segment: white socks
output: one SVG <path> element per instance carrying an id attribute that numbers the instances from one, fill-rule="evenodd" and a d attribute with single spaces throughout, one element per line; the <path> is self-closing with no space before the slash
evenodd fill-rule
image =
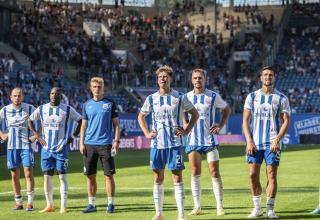
<path id="1" fill-rule="evenodd" d="M 154 183 L 153 190 L 154 205 L 155 205 L 156 216 L 161 216 L 162 214 L 163 209 L 164 191 L 163 183 Z"/>
<path id="2" fill-rule="evenodd" d="M 59 174 L 60 186 L 60 190 L 61 204 L 61 208 L 66 208 L 67 206 L 68 189 L 67 174 Z"/>
<path id="3" fill-rule="evenodd" d="M 216 205 L 218 210 L 224 209 L 223 208 L 223 202 L 222 204 L 223 198 L 223 187 L 221 177 L 217 178 L 213 177 L 212 178 L 213 191 L 216 199 Z"/>
<path id="4" fill-rule="evenodd" d="M 255 209 L 259 209 L 260 211 L 261 207 L 261 195 L 257 195 L 259 196 L 252 196 L 252 199 L 254 206 Z"/>
<path id="5" fill-rule="evenodd" d="M 45 175 L 44 176 L 44 191 L 47 204 L 47 207 L 52 207 L 53 205 L 53 193 L 54 189 L 53 182 L 53 176 Z"/>
<path id="6" fill-rule="evenodd" d="M 184 190 L 184 186 L 183 182 L 179 182 L 181 183 L 174 183 L 174 186 L 175 196 L 178 212 L 179 217 L 184 217 L 184 203 L 185 197 Z"/>
<path id="7" fill-rule="evenodd" d="M 33 205 L 34 195 L 34 191 L 30 191 L 32 192 L 27 192 L 27 200 L 28 200 L 27 204 Z"/>
<path id="8" fill-rule="evenodd" d="M 267 199 L 266 206 L 267 210 L 274 210 L 274 208 L 275 198 L 267 197 Z"/>
<path id="9" fill-rule="evenodd" d="M 96 197 L 88 197 L 88 202 L 89 204 L 94 206 L 95 207 L 96 206 L 95 201 L 96 201 Z"/>
<path id="10" fill-rule="evenodd" d="M 17 205 L 22 205 L 23 203 L 22 196 L 20 195 L 15 195 L 15 201 Z"/>
<path id="11" fill-rule="evenodd" d="M 113 204 L 114 200 L 114 198 L 112 197 L 108 197 L 108 204 L 107 202 L 108 205 Z"/>
<path id="12" fill-rule="evenodd" d="M 200 204 L 201 198 L 202 189 L 201 186 L 201 176 L 199 175 L 191 175 L 191 189 L 194 203 L 194 207 L 195 209 L 199 209 L 201 206 L 201 202 Z"/>

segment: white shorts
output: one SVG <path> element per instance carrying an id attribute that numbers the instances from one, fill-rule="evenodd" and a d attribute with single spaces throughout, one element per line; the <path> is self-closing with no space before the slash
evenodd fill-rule
<path id="1" fill-rule="evenodd" d="M 216 147 L 215 149 L 214 149 L 211 151 L 207 152 L 207 162 L 209 163 L 217 161 L 219 161 L 219 153 Z"/>

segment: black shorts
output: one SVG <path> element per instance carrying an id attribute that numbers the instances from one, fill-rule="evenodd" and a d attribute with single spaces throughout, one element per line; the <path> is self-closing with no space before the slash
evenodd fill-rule
<path id="1" fill-rule="evenodd" d="M 109 176 L 115 174 L 115 166 L 114 159 L 111 155 L 111 149 L 112 145 L 106 145 L 102 146 L 94 145 L 85 145 L 86 147 L 86 153 L 83 157 L 84 165 L 84 174 L 87 175 L 92 175 L 97 173 L 97 168 L 98 158 L 100 161 L 104 171 L 104 175 Z"/>

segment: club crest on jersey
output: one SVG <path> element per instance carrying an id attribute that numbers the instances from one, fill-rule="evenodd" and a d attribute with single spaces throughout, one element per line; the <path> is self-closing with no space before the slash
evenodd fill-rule
<path id="1" fill-rule="evenodd" d="M 105 103 L 107 104 L 103 104 L 102 107 L 104 110 L 110 110 L 112 106 L 112 103 Z"/>

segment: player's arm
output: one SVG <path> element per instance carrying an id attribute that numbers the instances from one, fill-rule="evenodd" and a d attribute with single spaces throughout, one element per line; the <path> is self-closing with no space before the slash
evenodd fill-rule
<path id="1" fill-rule="evenodd" d="M 245 109 L 244 108 L 243 117 L 243 130 L 245 137 L 247 145 L 246 146 L 246 153 L 248 154 L 252 154 L 256 151 L 256 147 L 252 138 L 250 134 L 250 129 L 249 125 L 251 117 L 251 110 Z"/>
<path id="2" fill-rule="evenodd" d="M 77 120 L 77 126 L 75 130 L 69 139 L 68 138 L 67 144 L 69 144 L 79 135 L 81 127 L 82 122 L 81 118 L 78 122 Z"/>
<path id="3" fill-rule="evenodd" d="M 195 107 L 193 107 L 193 108 L 187 111 L 186 112 L 191 115 L 191 116 L 190 120 L 185 129 L 184 128 L 180 128 L 176 129 L 175 134 L 179 136 L 185 135 L 189 134 L 194 125 L 197 121 L 199 117 L 199 114 Z"/>
<path id="4" fill-rule="evenodd" d="M 8 138 L 8 133 L 4 132 L 0 130 L 0 139 L 4 141 Z M 5 119 L 4 115 L 4 111 L 5 110 L 1 109 L 0 114 L 0 124 L 5 123 L 4 119 Z"/>
<path id="5" fill-rule="evenodd" d="M 33 120 L 29 119 L 28 120 L 28 126 L 31 131 L 32 131 L 33 135 L 34 136 L 32 136 L 28 139 L 32 142 L 37 141 L 35 140 L 39 141 L 39 143 L 43 146 L 45 146 L 47 144 L 45 140 L 41 137 L 41 125 L 40 125 L 38 130 L 36 130 L 34 124 Z"/>
<path id="6" fill-rule="evenodd" d="M 222 128 L 223 128 L 226 123 L 231 111 L 230 107 L 227 104 L 226 107 L 222 109 L 223 115 L 221 120 L 219 124 L 217 125 L 213 125 L 210 129 L 210 133 L 217 134 L 219 133 Z"/>
<path id="7" fill-rule="evenodd" d="M 112 146 L 112 150 L 116 151 L 115 152 L 115 154 L 117 154 L 120 144 L 120 130 L 119 119 L 118 117 L 114 117 L 113 119 L 112 117 L 112 121 L 114 129 L 114 140 Z"/>
<path id="8" fill-rule="evenodd" d="M 84 140 L 85 132 L 87 125 L 87 120 L 83 119 L 82 120 L 80 128 L 80 152 L 83 156 L 86 152 L 86 148 L 84 144 Z"/>
<path id="9" fill-rule="evenodd" d="M 280 150 L 280 148 L 279 144 L 281 140 L 284 136 L 288 129 L 290 124 L 290 117 L 289 113 L 285 112 L 280 114 L 280 117 L 282 121 L 282 125 L 278 134 L 272 143 L 270 149 L 272 150 L 270 151 L 276 152 Z"/>
<path id="10" fill-rule="evenodd" d="M 138 121 L 139 125 L 143 132 L 146 138 L 150 139 L 154 139 L 156 137 L 156 133 L 155 131 L 151 131 L 151 133 L 148 128 L 147 123 L 145 117 L 146 119 L 146 115 L 144 113 L 140 112 L 138 116 Z"/>

